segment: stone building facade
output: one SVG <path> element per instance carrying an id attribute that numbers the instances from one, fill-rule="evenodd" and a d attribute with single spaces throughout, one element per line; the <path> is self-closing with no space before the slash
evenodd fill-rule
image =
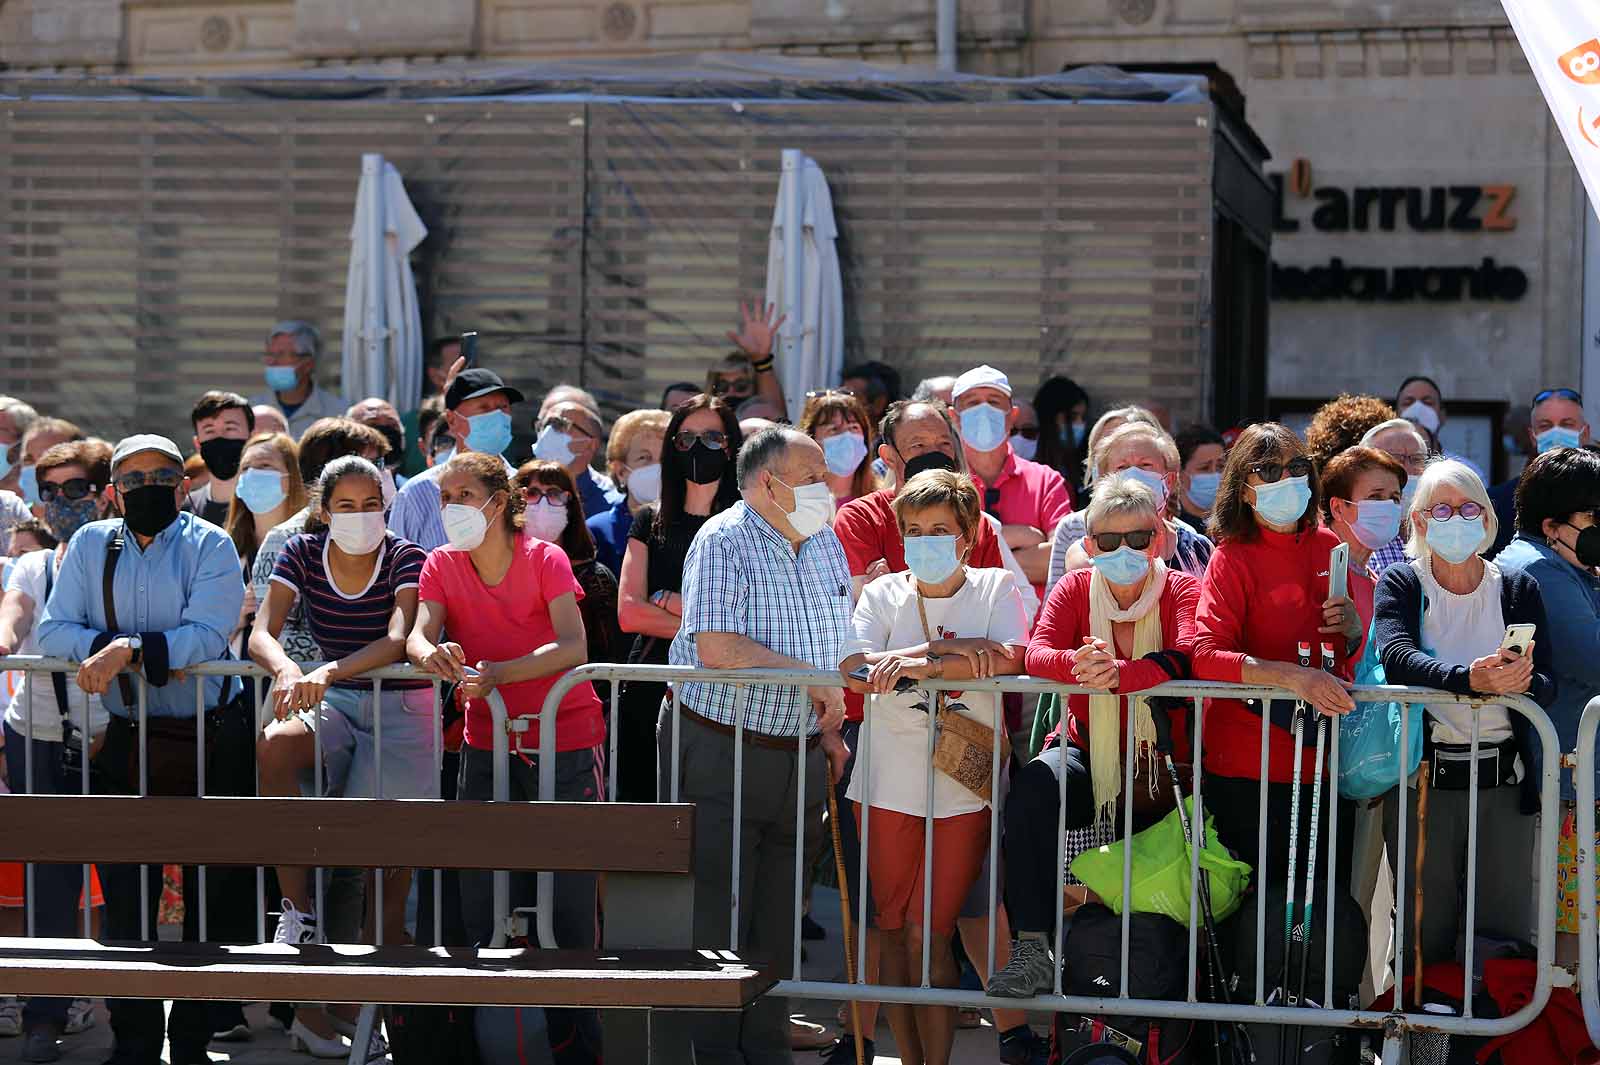
<path id="1" fill-rule="evenodd" d="M 1595 223 L 1567 155 L 1497 0 L 959 0 L 959 65 L 972 72 L 1027 76 L 1085 63 L 1214 63 L 1232 76 L 1247 100 L 1247 118 L 1272 151 L 1283 190 L 1277 236 L 1269 389 L 1284 414 L 1343 389 L 1390 392 L 1405 372 L 1430 372 L 1462 407 L 1455 445 L 1489 463 L 1503 411 L 1521 406 L 1539 385 L 1581 383 L 1586 359 L 1584 305 L 1585 230 Z M 389 68 L 443 62 L 517 63 L 546 58 L 747 50 L 857 58 L 886 63 L 932 62 L 935 0 L 233 0 L 0 0 L 0 65 L 16 69 L 199 75 L 365 62 Z"/>

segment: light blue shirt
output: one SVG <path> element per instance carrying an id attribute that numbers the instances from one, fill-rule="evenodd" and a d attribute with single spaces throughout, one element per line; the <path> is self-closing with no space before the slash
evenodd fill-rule
<path id="1" fill-rule="evenodd" d="M 68 546 L 37 632 L 38 647 L 44 655 L 77 660 L 88 658 L 107 635 L 144 634 L 146 662 L 152 659 L 151 636 L 165 637 L 167 668 L 173 671 L 224 657 L 229 635 L 237 625 L 244 597 L 241 563 L 233 543 L 222 530 L 192 514 L 182 513 L 143 549 L 130 531 L 116 566 L 113 588 L 119 630 L 110 634 L 104 611 L 103 584 L 107 547 L 123 523 L 120 518 L 95 522 L 78 531 Z M 147 710 L 151 716 L 195 717 L 198 678 L 148 687 Z M 137 706 L 125 706 L 120 684 L 112 683 L 101 700 L 114 716 L 137 716 Z M 220 704 L 224 678 L 205 678 L 204 708 Z"/>

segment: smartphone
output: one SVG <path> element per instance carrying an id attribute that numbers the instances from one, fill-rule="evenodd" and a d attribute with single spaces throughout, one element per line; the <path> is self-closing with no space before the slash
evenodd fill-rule
<path id="1" fill-rule="evenodd" d="M 479 335 L 477 331 L 468 331 L 461 334 L 460 345 L 461 356 L 465 360 L 464 368 L 472 368 L 478 365 L 478 353 L 477 348 Z"/>
<path id="2" fill-rule="evenodd" d="M 1536 631 L 1536 624 L 1512 624 L 1507 627 L 1499 650 L 1503 652 L 1519 656 L 1525 653 L 1526 649 L 1534 638 Z"/>
<path id="3" fill-rule="evenodd" d="M 1349 545 L 1342 542 L 1330 551 L 1329 572 L 1329 599 L 1345 598 L 1348 594 L 1347 585 L 1349 555 Z"/>
<path id="4" fill-rule="evenodd" d="M 862 665 L 848 674 L 851 679 L 864 683 L 868 682 L 870 674 L 870 666 Z M 915 687 L 915 681 L 908 677 L 902 677 L 896 682 L 895 693 L 903 693 Z"/>

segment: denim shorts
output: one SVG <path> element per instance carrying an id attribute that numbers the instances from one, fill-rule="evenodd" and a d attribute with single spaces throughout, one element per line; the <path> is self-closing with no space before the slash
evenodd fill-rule
<path id="1" fill-rule="evenodd" d="M 325 693 L 321 715 L 320 742 L 327 774 L 327 795 L 355 798 L 439 798 L 439 774 L 434 759 L 435 736 L 432 687 L 418 689 L 384 690 L 381 697 L 382 792 L 376 792 L 379 765 L 372 690 L 329 688 Z"/>

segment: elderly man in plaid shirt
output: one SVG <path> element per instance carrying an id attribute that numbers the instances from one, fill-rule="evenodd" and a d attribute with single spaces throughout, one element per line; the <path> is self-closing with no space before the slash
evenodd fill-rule
<path id="1" fill-rule="evenodd" d="M 695 945 L 725 949 L 730 944 L 732 855 L 737 839 L 740 884 L 733 947 L 789 975 L 793 966 L 795 865 L 799 848 L 795 813 L 803 795 L 807 840 L 819 838 L 828 782 L 823 759 L 847 757 L 838 730 L 844 716 L 843 690 L 839 686 L 789 687 L 686 683 L 679 692 L 677 762 L 680 801 L 695 802 Z M 838 670 L 851 621 L 851 578 L 843 548 L 830 526 L 834 508 L 823 451 L 809 436 L 776 427 L 754 434 L 740 450 L 737 470 L 743 501 L 708 521 L 690 547 L 684 573 L 682 625 L 669 653 L 671 664 L 726 669 L 759 668 Z M 743 1014 L 693 1014 L 689 1018 L 697 1062 L 748 1065 L 792 1062 L 786 1000 L 769 995 Z M 662 799 L 671 799 L 674 723 L 666 707 L 658 727 Z M 735 810 L 735 742 L 742 743 L 742 796 Z"/>

